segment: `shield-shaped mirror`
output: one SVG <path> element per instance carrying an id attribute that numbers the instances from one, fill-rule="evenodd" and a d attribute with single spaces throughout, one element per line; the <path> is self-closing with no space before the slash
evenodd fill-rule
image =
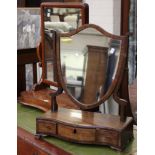
<path id="1" fill-rule="evenodd" d="M 112 95 L 122 76 L 122 72 L 125 66 L 126 54 L 127 36 L 119 36 L 113 35 L 107 32 L 100 27 L 96 25 L 91 24 L 87 24 L 82 26 L 78 29 L 69 33 L 63 34 L 57 32 L 58 37 L 57 38 L 57 51 L 56 55 L 57 59 L 57 65 L 59 80 L 64 90 L 74 103 L 78 105 L 82 109 L 91 109 L 96 107 L 102 103 L 106 100 Z"/>

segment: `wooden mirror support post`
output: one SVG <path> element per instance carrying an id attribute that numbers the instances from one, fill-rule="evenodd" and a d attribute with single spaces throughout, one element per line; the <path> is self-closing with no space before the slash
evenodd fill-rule
<path id="1" fill-rule="evenodd" d="M 48 135 L 56 137 L 72 142 L 84 144 L 105 145 L 109 146 L 117 150 L 121 151 L 126 147 L 133 137 L 133 117 L 126 117 L 126 108 L 127 104 L 126 100 L 119 98 L 118 92 L 122 80 L 123 74 L 125 68 L 127 53 L 127 46 L 128 36 L 117 36 L 109 33 L 104 30 L 100 27 L 96 25 L 92 24 L 87 24 L 82 26 L 76 30 L 70 33 L 62 34 L 56 32 L 56 62 L 58 78 L 59 84 L 62 86 L 53 97 L 54 103 L 51 108 L 52 109 L 48 111 L 43 115 L 36 118 L 36 137 L 40 138 L 44 135 Z M 105 64 L 109 64 L 106 67 L 107 72 L 105 72 L 105 77 L 109 76 L 108 72 L 108 68 L 111 69 L 111 62 L 113 65 L 113 60 L 110 56 L 114 56 L 118 62 L 114 65 L 114 69 L 110 78 L 110 84 L 108 79 L 102 80 L 103 93 L 101 93 L 99 98 L 93 100 L 93 102 L 89 104 L 83 100 L 79 100 L 79 97 L 74 96 L 74 91 L 70 91 L 70 87 L 79 87 L 79 82 L 72 80 L 72 84 L 69 78 L 65 76 L 62 64 L 62 52 L 67 50 L 66 48 L 67 46 L 70 50 L 72 46 L 75 51 L 81 48 L 81 51 L 88 52 L 90 47 L 92 47 L 97 56 L 97 53 L 104 52 L 104 56 L 108 56 L 108 58 L 104 59 L 109 61 L 106 63 L 101 63 L 105 68 Z M 110 98 L 112 95 L 114 99 L 120 106 L 120 115 L 104 114 L 97 112 L 90 112 L 84 110 L 89 110 L 94 108 L 100 105 Z M 57 95 L 62 92 L 62 89 L 74 104 L 78 106 L 82 110 L 78 110 L 59 107 L 57 108 L 56 100 L 58 97 Z M 112 42 L 113 43 L 117 44 L 117 49 L 111 46 Z M 98 94 L 99 86 L 97 88 L 93 93 Z M 84 85 L 80 88 L 86 87 L 86 81 L 83 80 Z M 90 76 L 92 80 L 93 74 L 101 74 L 93 72 Z M 66 36 L 70 41 L 66 43 Z M 75 54 L 74 52 L 69 53 L 73 55 L 72 59 Z M 91 81 L 92 86 L 96 84 Z M 71 68 L 67 66 L 66 69 Z M 101 81 L 100 79 L 95 83 Z M 75 66 L 71 63 L 72 67 Z M 96 70 L 96 67 L 92 67 Z M 106 84 L 109 83 L 106 88 Z M 89 89 L 85 90 L 89 92 Z M 88 60 L 87 63 L 87 68 L 88 66 Z M 86 44 L 83 46 L 84 42 Z M 97 68 L 99 68 L 98 63 Z M 86 80 L 87 78 L 83 78 Z M 78 48 L 74 47 L 77 46 Z"/>
<path id="2" fill-rule="evenodd" d="M 58 106 L 57 102 L 56 97 L 62 93 L 63 89 L 62 87 L 58 87 L 58 91 L 57 89 L 56 93 L 52 93 L 50 94 L 51 98 L 51 112 L 57 112 L 58 110 Z"/>

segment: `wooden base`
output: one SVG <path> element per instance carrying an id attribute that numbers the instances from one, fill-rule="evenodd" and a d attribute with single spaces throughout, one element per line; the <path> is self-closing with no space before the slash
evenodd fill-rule
<path id="1" fill-rule="evenodd" d="M 125 122 L 121 122 L 119 116 L 109 115 L 104 115 L 100 113 L 82 111 L 80 110 L 74 110 L 63 108 L 59 108 L 57 112 L 53 112 L 49 111 L 47 112 L 42 116 L 37 118 L 36 121 L 36 135 L 40 138 L 41 136 L 48 135 L 54 136 L 66 140 L 73 142 L 81 143 L 86 144 L 94 144 L 107 145 L 111 147 L 120 151 L 122 151 L 128 143 L 133 137 L 133 120 L 131 117 L 127 117 L 126 121 Z"/>
<path id="2" fill-rule="evenodd" d="M 46 112 L 47 111 L 51 109 L 51 98 L 49 94 L 54 93 L 55 93 L 55 91 L 50 89 L 40 89 L 42 90 L 34 91 L 24 91 L 22 92 L 20 97 L 18 98 L 18 102 L 22 103 L 22 104 L 38 108 L 39 109 Z M 66 108 L 75 109 L 79 109 L 78 106 L 77 106 L 70 100 L 66 94 L 63 93 L 57 97 L 57 100 L 58 106 Z"/>

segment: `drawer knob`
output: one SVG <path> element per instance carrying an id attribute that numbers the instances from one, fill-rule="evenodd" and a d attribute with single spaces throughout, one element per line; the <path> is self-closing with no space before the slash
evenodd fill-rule
<path id="1" fill-rule="evenodd" d="M 75 130 L 74 128 L 73 133 L 76 134 L 77 132 L 76 128 Z"/>

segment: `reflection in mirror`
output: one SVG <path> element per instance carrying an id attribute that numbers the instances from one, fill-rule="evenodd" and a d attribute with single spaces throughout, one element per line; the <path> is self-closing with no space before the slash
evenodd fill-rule
<path id="1" fill-rule="evenodd" d="M 77 8 L 48 8 L 50 7 L 46 8 L 45 6 L 44 13 L 44 25 L 45 29 L 51 30 L 52 29 L 57 30 L 64 33 L 65 32 L 69 32 L 76 29 L 77 28 L 82 25 L 81 14 L 81 9 Z"/>
<path id="2" fill-rule="evenodd" d="M 44 45 L 45 47 L 44 52 L 45 50 L 44 55 L 44 62 L 45 74 L 45 78 L 50 81 L 54 81 L 54 76 L 52 70 L 54 69 L 53 65 L 54 59 L 54 50 L 53 52 L 54 48 L 54 39 L 53 35 L 55 35 L 50 31 L 45 31 L 45 40 L 44 38 L 45 42 Z"/>
<path id="3" fill-rule="evenodd" d="M 76 34 L 70 37 L 61 37 L 60 46 L 61 68 L 65 84 L 66 84 L 68 92 L 75 98 L 79 101 L 85 104 L 93 104 L 100 100 L 100 99 L 108 90 L 115 76 L 117 69 L 118 62 L 120 54 L 121 42 L 120 40 L 113 39 L 105 36 L 101 33 L 95 29 L 91 28 L 86 28 L 88 29 L 83 30 Z"/>
<path id="4" fill-rule="evenodd" d="M 76 29 L 77 28 L 82 25 L 81 12 L 82 12 L 80 8 L 63 8 L 49 7 L 45 7 L 44 10 L 44 72 L 44 78 L 49 81 L 56 81 L 56 78 L 54 78 L 55 73 L 54 75 L 53 60 L 54 62 L 53 58 L 55 47 L 54 39 L 52 35 L 52 30 L 56 30 L 62 33 L 69 32 Z"/>

